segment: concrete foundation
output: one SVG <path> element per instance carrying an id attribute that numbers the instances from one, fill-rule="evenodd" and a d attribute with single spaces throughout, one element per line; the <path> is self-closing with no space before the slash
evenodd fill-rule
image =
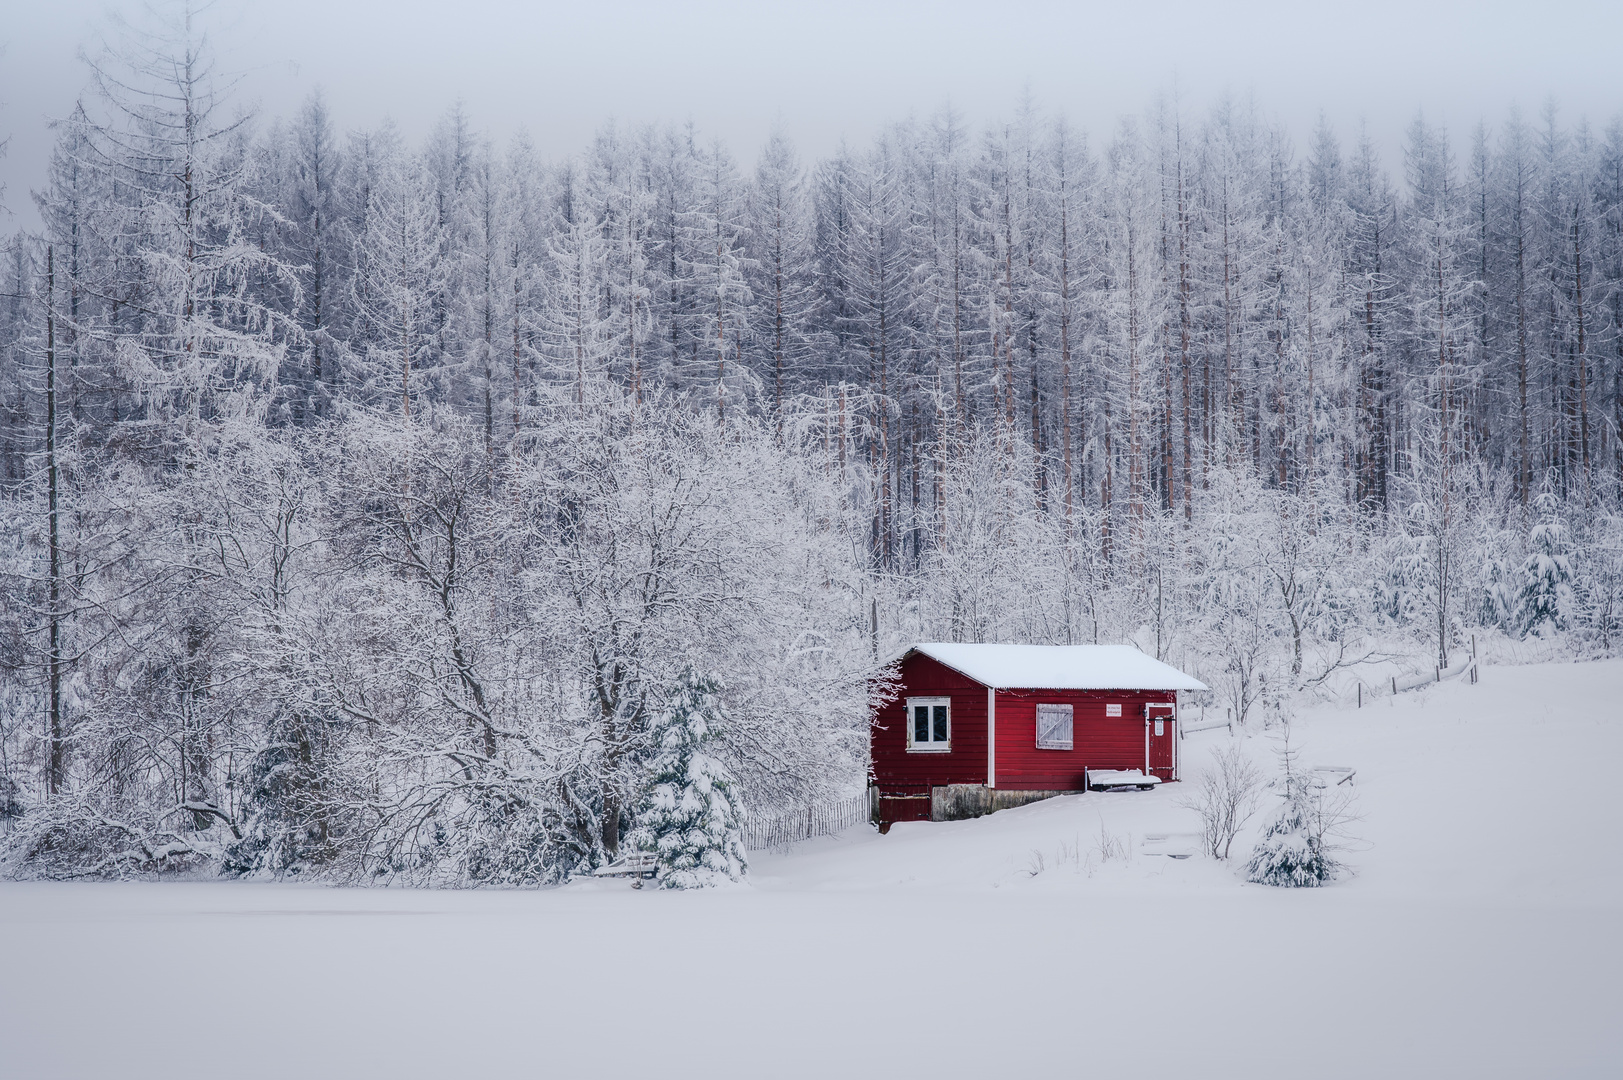
<path id="1" fill-rule="evenodd" d="M 1076 792 L 1060 790 L 1044 791 L 992 789 L 982 785 L 959 784 L 933 787 L 931 791 L 931 821 L 946 821 L 967 819 L 1057 796 Z"/>

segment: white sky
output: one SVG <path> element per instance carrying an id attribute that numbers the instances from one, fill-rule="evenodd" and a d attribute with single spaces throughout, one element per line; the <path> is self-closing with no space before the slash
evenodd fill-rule
<path id="1" fill-rule="evenodd" d="M 789 4 L 755 0 L 619 0 L 615 3 L 484 0 L 218 0 L 207 16 L 226 67 L 250 72 L 243 94 L 269 115 L 288 116 L 315 85 L 323 87 L 340 128 L 370 127 L 387 114 L 417 138 L 460 97 L 477 126 L 501 142 L 523 126 L 547 157 L 574 152 L 606 118 L 628 122 L 693 120 L 704 135 L 719 135 L 745 163 L 779 118 L 807 159 L 830 152 L 843 136 L 860 145 L 885 121 L 930 113 L 949 100 L 974 124 L 1010 113 L 1026 86 L 1046 110 L 1061 110 L 1099 141 L 1121 114 L 1145 110 L 1158 92 L 1178 88 L 1187 113 L 1197 115 L 1220 93 L 1254 94 L 1264 111 L 1285 120 L 1302 148 L 1321 107 L 1347 142 L 1363 118 L 1394 162 L 1402 130 L 1420 107 L 1463 139 L 1479 117 L 1497 122 L 1513 102 L 1532 115 L 1553 95 L 1571 121 L 1585 114 L 1600 127 L 1623 110 L 1623 2 L 1588 2 L 1254 2 L 987 0 L 868 0 Z M 85 79 L 76 50 L 99 39 L 112 9 L 137 18 L 140 3 L 75 0 L 8 0 L 0 29 L 0 136 L 12 138 L 0 171 L 8 211 L 0 232 L 37 223 L 27 191 L 41 183 L 50 140 L 45 120 L 68 112 Z"/>

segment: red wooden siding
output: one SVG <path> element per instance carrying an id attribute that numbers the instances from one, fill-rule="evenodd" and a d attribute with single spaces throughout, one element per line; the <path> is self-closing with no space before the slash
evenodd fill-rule
<path id="1" fill-rule="evenodd" d="M 901 677 L 903 688 L 898 697 L 878 712 L 872 728 L 872 757 L 875 781 L 882 793 L 908 785 L 985 784 L 987 757 L 986 722 L 987 691 L 984 686 L 922 654 L 914 653 L 902 662 Z M 951 702 L 951 750 L 946 752 L 908 752 L 905 707 L 907 697 L 949 697 Z"/>
<path id="2" fill-rule="evenodd" d="M 995 788 L 1006 790 L 1081 790 L 1084 769 L 1143 769 L 1146 762 L 1145 704 L 1176 704 L 1174 691 L 1008 689 L 997 691 Z M 900 695 L 876 715 L 872 735 L 873 774 L 881 796 L 881 814 L 888 820 L 909 820 L 901 813 L 917 809 L 912 802 L 887 806 L 885 794 L 904 795 L 950 784 L 983 784 L 987 782 L 987 688 L 921 653 L 913 653 L 902 662 Z M 951 701 L 952 736 L 950 752 L 908 752 L 905 705 L 908 697 L 948 697 Z M 1070 704 L 1073 708 L 1073 750 L 1036 749 L 1036 704 Z M 1150 737 L 1151 770 L 1165 781 L 1174 778 L 1175 725 L 1166 723 L 1161 737 Z M 1122 705 L 1120 717 L 1106 717 L 1106 704 Z"/>
<path id="3" fill-rule="evenodd" d="M 1176 702 L 1174 691 L 1078 690 L 998 690 L 996 709 L 996 788 L 1012 790 L 1081 790 L 1084 769 L 1142 769 L 1145 765 L 1145 704 Z M 1036 749 L 1036 704 L 1070 704 L 1073 708 L 1073 750 Z M 1172 741 L 1176 736 L 1171 724 L 1165 724 L 1161 739 L 1151 738 L 1151 769 L 1164 780 L 1172 779 Z M 1121 704 L 1121 717 L 1106 716 L 1106 704 Z"/>
<path id="4" fill-rule="evenodd" d="M 900 784 L 892 783 L 881 787 L 879 797 L 879 817 L 882 822 L 891 823 L 910 821 L 927 821 L 932 819 L 932 784 Z"/>

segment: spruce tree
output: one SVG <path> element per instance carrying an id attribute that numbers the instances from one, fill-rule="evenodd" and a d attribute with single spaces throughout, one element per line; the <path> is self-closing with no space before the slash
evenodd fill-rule
<path id="1" fill-rule="evenodd" d="M 297 874 L 331 861 L 337 848 L 324 781 L 334 771 L 329 756 L 333 748 L 327 726 L 312 718 L 292 712 L 276 715 L 267 726 L 265 743 L 250 760 L 243 779 L 246 792 L 244 834 L 227 848 L 222 866 L 227 873 L 240 875 L 269 874 L 273 876 Z"/>
<path id="2" fill-rule="evenodd" d="M 1323 817 L 1309 778 L 1300 771 L 1290 741 L 1290 730 L 1287 722 L 1280 751 L 1283 770 L 1284 804 L 1277 816 L 1267 825 L 1246 866 L 1247 881 L 1279 887 L 1316 887 L 1329 884 L 1343 867 L 1325 851 Z"/>
<path id="3" fill-rule="evenodd" d="M 637 807 L 636 826 L 628 840 L 632 848 L 656 854 L 658 882 L 664 888 L 692 888 L 718 884 L 722 879 L 739 880 L 748 872 L 742 832 L 746 814 L 736 782 L 727 766 L 703 750 L 727 723 L 716 682 L 689 669 L 683 673 L 670 699 L 652 723 L 650 733 L 656 750 L 648 783 Z"/>
<path id="4" fill-rule="evenodd" d="M 1312 834 L 1310 797 L 1302 783 L 1293 783 L 1280 813 L 1265 829 L 1263 836 L 1254 849 L 1247 865 L 1247 880 L 1256 883 L 1284 887 L 1315 887 L 1325 885 L 1336 876 L 1340 865 L 1324 851 L 1322 840 Z"/>
<path id="5" fill-rule="evenodd" d="M 1572 604 L 1572 570 L 1565 528 L 1557 517 L 1558 503 L 1552 495 L 1542 494 L 1535 503 L 1546 518 L 1530 530 L 1529 552 L 1521 567 L 1515 604 L 1521 636 L 1546 636 L 1552 632 L 1566 630 L 1569 624 L 1568 614 Z"/>

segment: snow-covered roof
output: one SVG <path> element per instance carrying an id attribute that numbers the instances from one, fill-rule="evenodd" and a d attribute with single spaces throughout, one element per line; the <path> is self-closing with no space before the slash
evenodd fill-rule
<path id="1" fill-rule="evenodd" d="M 1206 690 L 1204 683 L 1127 645 L 1045 645 L 946 643 L 918 643 L 912 648 L 984 685 L 995 688 L 1134 690 Z"/>

